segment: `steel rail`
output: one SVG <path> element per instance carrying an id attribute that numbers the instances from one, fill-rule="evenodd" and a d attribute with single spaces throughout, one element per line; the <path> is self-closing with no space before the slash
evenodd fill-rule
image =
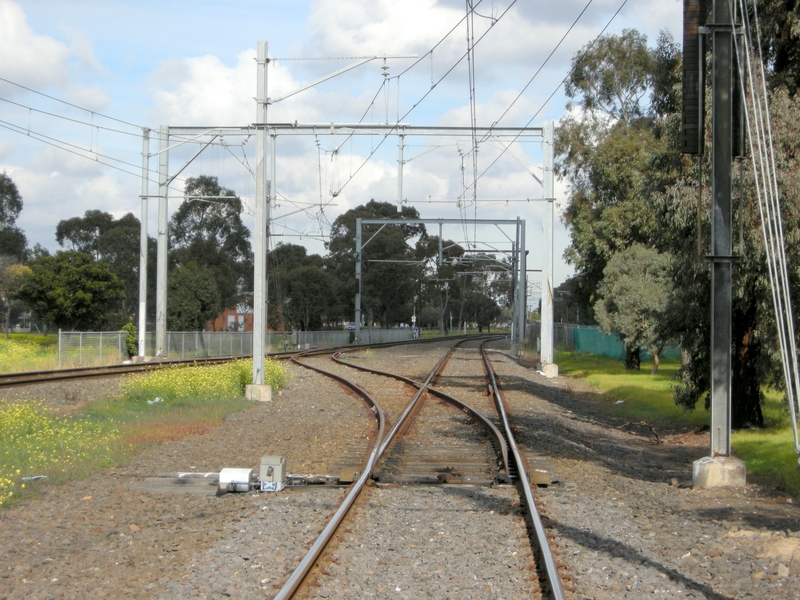
<path id="1" fill-rule="evenodd" d="M 104 365 L 88 367 L 76 367 L 53 370 L 19 372 L 0 374 L 0 388 L 68 380 L 73 379 L 110 377 L 130 373 L 144 372 L 176 365 L 207 365 L 251 358 L 250 355 L 237 356 L 201 357 L 185 359 L 163 360 L 141 363 Z M 432 338 L 358 345 L 359 348 L 376 348 L 423 343 L 437 342 L 443 339 L 452 340 L 463 338 L 474 337 L 474 333 L 466 336 L 451 336 L 447 338 Z M 354 346 L 342 346 L 332 348 L 307 351 L 286 351 L 267 353 L 269 357 L 281 360 L 290 359 L 300 354 L 312 355 L 317 354 L 328 354 L 333 350 L 352 349 Z"/>
<path id="2" fill-rule="evenodd" d="M 165 368 L 176 365 L 189 365 L 196 364 L 201 365 L 221 363 L 239 359 L 244 357 L 232 356 L 222 357 L 205 357 L 190 359 L 182 359 L 167 361 L 157 361 L 144 363 L 104 365 L 89 367 L 80 367 L 46 371 L 17 372 L 0 375 L 0 387 L 8 387 L 74 379 L 106 377 L 130 373 L 143 372 Z"/>
<path id="3" fill-rule="evenodd" d="M 500 393 L 495 374 L 483 342 L 480 347 L 483 364 L 490 382 L 491 389 L 497 408 L 502 420 L 508 443 L 517 466 L 519 477 L 519 483 L 523 488 L 525 500 L 528 508 L 527 512 L 531 521 L 545 566 L 547 577 L 555 600 L 565 600 L 565 593 L 560 578 L 556 562 L 549 545 L 543 523 L 539 514 L 524 461 L 513 436 L 504 401 Z"/>
<path id="4" fill-rule="evenodd" d="M 368 392 L 359 386 L 335 374 L 301 362 L 298 358 L 302 358 L 302 354 L 292 358 L 292 362 L 298 365 L 329 377 L 349 387 L 370 404 L 378 422 L 378 432 L 375 443 L 360 477 L 350 488 L 344 500 L 335 513 L 294 571 L 274 597 L 274 600 L 284 600 L 292 597 L 307 575 L 331 539 L 368 480 L 380 455 L 379 449 L 384 437 L 385 421 L 384 412 Z"/>
<path id="5" fill-rule="evenodd" d="M 429 393 L 453 405 L 468 414 L 483 425 L 492 435 L 500 450 L 503 466 L 507 479 L 511 482 L 511 474 L 508 451 L 508 445 L 503 435 L 490 419 L 479 411 L 454 397 L 442 391 L 428 385 Z M 392 378 L 421 390 L 425 384 L 398 374 L 377 370 L 347 362 L 341 359 L 342 352 L 337 352 L 331 358 L 336 362 L 361 371 Z"/>
<path id="6" fill-rule="evenodd" d="M 352 487 L 341 505 L 292 574 L 272 600 L 285 600 L 292 598 L 331 539 L 354 502 L 361 492 L 366 482 L 372 475 L 375 465 L 405 421 L 413 411 L 431 380 L 436 376 L 457 345 L 465 340 L 458 342 L 440 359 L 423 384 L 416 393 L 387 435 L 383 437 L 384 412 L 363 388 L 341 376 L 307 364 L 297 360 L 308 356 L 317 356 L 324 353 L 318 350 L 300 354 L 291 359 L 294 363 L 329 377 L 348 386 L 370 402 L 375 408 L 376 415 L 380 423 L 380 432 L 366 465 L 359 479 Z"/>

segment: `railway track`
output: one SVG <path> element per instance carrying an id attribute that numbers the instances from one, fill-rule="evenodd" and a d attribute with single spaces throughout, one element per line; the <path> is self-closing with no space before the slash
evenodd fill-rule
<path id="1" fill-rule="evenodd" d="M 318 585 L 335 570 L 337 549 L 347 546 L 354 540 L 349 532 L 359 527 L 366 535 L 382 525 L 378 522 L 369 523 L 376 492 L 409 484 L 466 484 L 470 486 L 494 486 L 513 482 L 518 490 L 520 510 L 526 521 L 530 547 L 527 552 L 538 559 L 532 564 L 537 572 L 536 580 L 525 579 L 529 595 L 560 599 L 565 597 L 556 562 L 549 547 L 547 535 L 538 512 L 525 458 L 517 448 L 493 369 L 484 348 L 458 348 L 471 343 L 462 339 L 450 346 L 431 368 L 431 356 L 422 359 L 412 354 L 397 369 L 404 373 L 386 373 L 368 367 L 370 349 L 357 354 L 336 352 L 328 359 L 300 355 L 292 359 L 297 363 L 332 377 L 363 396 L 367 387 L 385 392 L 372 400 L 376 413 L 385 413 L 392 429 L 384 436 L 379 434 L 359 479 L 337 513 L 277 594 L 276 599 L 291 598 L 302 591 L 303 584 Z M 484 370 L 486 381 L 479 371 L 466 382 L 448 374 L 448 363 L 454 360 L 472 360 Z M 347 513 L 357 504 L 356 516 L 348 517 L 345 532 L 337 532 Z M 395 386 L 387 387 L 386 378 L 402 382 L 407 390 L 403 393 Z M 455 387 L 480 410 L 449 393 Z M 405 532 L 401 529 L 392 531 L 392 537 L 402 537 Z M 419 378 L 420 369 L 429 369 L 425 378 Z M 364 486 L 367 480 L 374 484 L 371 489 Z"/>
<path id="2" fill-rule="evenodd" d="M 360 463 L 341 464 L 355 473 L 355 481 L 331 519 L 275 598 L 291 598 L 307 583 L 325 580 L 327 560 L 322 554 L 331 546 L 335 566 L 335 548 L 353 540 L 349 527 L 373 530 L 381 524 L 369 521 L 376 505 L 380 506 L 379 492 L 398 489 L 411 490 L 412 498 L 422 492 L 435 497 L 418 484 L 449 484 L 445 488 L 490 486 L 499 497 L 480 500 L 506 511 L 511 482 L 518 488 L 518 519 L 524 516 L 528 524 L 527 537 L 504 522 L 498 526 L 498 540 L 528 538 L 531 543 L 521 545 L 511 554 L 538 558 L 533 564 L 523 561 L 517 566 L 528 587 L 526 596 L 564 598 L 557 569 L 550 552 L 528 478 L 525 458 L 515 448 L 508 419 L 502 409 L 502 398 L 493 376 L 489 358 L 473 338 L 449 339 L 447 353 L 420 352 L 429 343 L 391 344 L 337 350 L 332 356 L 329 350 L 283 353 L 274 356 L 286 358 L 334 379 L 362 398 L 375 417 L 375 431 L 368 441 L 370 447 Z M 175 361 L 7 375 L 0 377 L 0 387 L 85 378 L 111 377 L 179 364 L 215 364 L 235 357 L 217 357 L 212 359 Z M 370 353 L 393 351 L 398 358 L 392 373 L 369 369 Z M 475 367 L 467 377 L 451 372 L 453 364 L 465 363 Z M 481 532 L 475 543 L 486 544 L 487 532 Z M 391 533 L 405 539 L 403 527 Z M 353 524 L 350 513 L 361 515 Z M 366 390 L 380 390 L 380 395 L 372 395 Z M 476 369 L 481 364 L 486 377 Z M 347 519 L 347 529 L 340 529 Z"/>
<path id="3" fill-rule="evenodd" d="M 7 387 L 21 386 L 78 379 L 84 379 L 114 377 L 131 373 L 143 372 L 178 365 L 209 365 L 250 358 L 246 356 L 219 356 L 172 360 L 155 360 L 137 363 L 67 368 L 54 370 L 32 371 L 0 374 L 0 389 Z M 268 353 L 269 357 L 281 360 L 289 360 L 300 354 L 314 355 L 319 353 L 328 354 L 344 348 L 316 349 L 309 351 L 287 351 Z M 432 343 L 436 343 L 436 338 L 421 340 L 411 340 L 407 342 L 390 342 L 360 347 L 379 348 L 400 345 L 408 345 Z M 451 340 L 466 339 L 470 336 L 451 336 Z"/>

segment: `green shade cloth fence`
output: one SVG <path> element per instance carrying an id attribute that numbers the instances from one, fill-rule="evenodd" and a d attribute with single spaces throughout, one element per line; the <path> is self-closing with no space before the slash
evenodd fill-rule
<path id="1" fill-rule="evenodd" d="M 564 348 L 580 352 L 606 356 L 620 360 L 625 360 L 625 347 L 621 339 L 616 334 L 608 335 L 601 333 L 596 326 L 580 326 L 572 324 L 556 323 L 554 327 L 554 344 L 556 348 Z M 665 347 L 660 356 L 661 358 L 680 359 L 680 350 L 678 346 L 673 344 Z M 532 323 L 531 334 L 534 340 L 538 338 L 540 323 Z M 652 354 L 645 349 L 641 349 L 641 360 L 652 360 Z"/>

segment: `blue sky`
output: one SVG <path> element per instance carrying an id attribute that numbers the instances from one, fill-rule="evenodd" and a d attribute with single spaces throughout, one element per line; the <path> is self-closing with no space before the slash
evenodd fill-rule
<path id="1" fill-rule="evenodd" d="M 139 216 L 141 127 L 189 125 L 248 125 L 255 119 L 255 52 L 257 40 L 268 40 L 271 58 L 324 58 L 329 60 L 276 60 L 270 68 L 270 96 L 279 96 L 354 62 L 332 58 L 385 54 L 417 54 L 425 57 L 415 68 L 396 79 L 414 60 L 388 60 L 390 81 L 383 89 L 382 61 L 372 62 L 270 108 L 270 120 L 315 123 L 395 120 L 419 103 L 403 121 L 413 125 L 468 125 L 470 112 L 468 74 L 464 60 L 423 100 L 419 101 L 467 49 L 465 23 L 444 38 L 466 13 L 464 1 L 443 0 L 192 1 L 0 0 L 0 77 L 20 85 L 0 82 L 0 165 L 17 183 L 25 204 L 19 223 L 31 242 L 57 250 L 54 234 L 57 222 L 96 208 L 120 216 L 130 211 Z M 475 49 L 475 105 L 479 125 L 491 125 L 510 107 L 501 126 L 542 125 L 565 115 L 565 99 L 560 90 L 547 101 L 566 74 L 573 54 L 608 26 L 609 34 L 636 27 L 653 41 L 664 27 L 680 40 L 682 3 L 678 0 L 564 0 L 560 2 L 482 0 L 473 19 L 475 39 L 486 33 Z M 275 242 L 301 243 L 320 254 L 328 227 L 338 214 L 371 199 L 396 202 L 397 145 L 392 138 L 370 157 L 381 139 L 362 138 L 346 143 L 331 137 L 278 140 L 277 177 L 279 204 L 275 212 Z M 472 157 L 466 153 L 463 181 L 460 156 L 470 149 L 470 139 L 409 139 L 405 150 L 404 199 L 424 217 L 526 218 L 530 269 L 540 268 L 541 206 L 518 200 L 542 196 L 532 174 L 541 176 L 541 153 L 537 144 L 514 144 L 478 182 L 478 198 L 510 201 L 473 204 L 462 183 L 471 179 Z M 208 150 L 177 179 L 174 194 L 181 195 L 183 177 L 213 174 L 252 208 L 254 151 L 253 140 L 230 139 Z M 559 223 L 555 235 L 556 285 L 572 272 L 560 259 L 569 235 Z M 501 152 L 497 143 L 485 143 L 477 154 L 479 173 Z M 455 229 L 444 234 L 463 243 L 496 233 Z M 173 151 L 169 161 L 174 169 L 193 149 Z M 24 86 L 89 110 L 72 107 L 19 87 Z M 155 236 L 155 203 L 150 208 L 149 234 Z M 542 64 L 572 25 L 572 29 L 543 68 Z M 540 67 L 541 71 L 518 100 L 514 100 Z M 556 183 L 557 197 L 564 199 L 566 184 Z"/>

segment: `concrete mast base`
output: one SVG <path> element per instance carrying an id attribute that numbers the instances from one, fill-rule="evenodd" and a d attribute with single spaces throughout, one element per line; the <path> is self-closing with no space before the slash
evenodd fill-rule
<path id="1" fill-rule="evenodd" d="M 705 457 L 693 462 L 693 486 L 703 488 L 734 486 L 746 486 L 746 464 L 739 458 L 728 456 L 718 456 L 714 457 Z"/>

